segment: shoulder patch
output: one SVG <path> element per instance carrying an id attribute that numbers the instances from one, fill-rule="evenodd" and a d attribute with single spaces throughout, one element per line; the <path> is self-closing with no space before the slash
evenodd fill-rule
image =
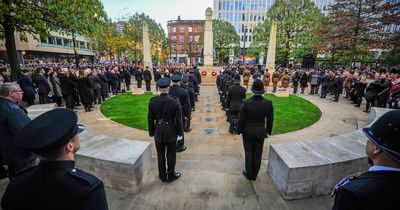
<path id="1" fill-rule="evenodd" d="M 96 177 L 90 174 L 78 169 L 74 168 L 69 170 L 68 169 L 68 173 L 72 176 L 84 181 L 90 185 L 91 186 L 93 186 L 100 182 L 102 180 L 100 180 Z"/>
<path id="2" fill-rule="evenodd" d="M 339 189 L 347 184 L 352 180 L 356 179 L 356 176 L 346 176 L 346 177 L 339 181 L 335 186 L 331 193 L 331 197 L 335 196 L 336 194 Z"/>

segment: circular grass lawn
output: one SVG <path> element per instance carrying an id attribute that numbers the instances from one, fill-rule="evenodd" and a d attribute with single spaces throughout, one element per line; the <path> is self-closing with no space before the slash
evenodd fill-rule
<path id="1" fill-rule="evenodd" d="M 271 94 L 267 94 L 265 97 L 273 102 L 274 108 L 274 122 L 273 135 L 286 133 L 302 129 L 311 125 L 319 120 L 321 116 L 321 112 L 318 107 L 308 101 L 296 96 L 292 95 L 286 98 L 277 97 Z M 147 130 L 147 116 L 149 100 L 154 96 L 150 93 L 142 95 L 133 95 L 130 93 L 124 93 L 108 100 L 102 104 L 101 111 L 105 116 L 112 120 L 127 126 L 144 130 Z M 251 93 L 246 96 L 251 97 Z"/>

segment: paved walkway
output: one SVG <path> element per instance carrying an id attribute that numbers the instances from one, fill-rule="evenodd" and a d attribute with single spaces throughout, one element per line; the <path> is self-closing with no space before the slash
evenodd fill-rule
<path id="1" fill-rule="evenodd" d="M 228 124 L 219 104 L 217 92 L 215 86 L 201 87 L 201 95 L 195 111 L 192 116 L 192 131 L 186 135 L 185 143 L 188 148 L 185 152 L 177 154 L 177 163 L 176 170 L 182 172 L 182 178 L 170 184 L 164 184 L 158 178 L 156 152 L 152 141 L 152 148 L 153 158 L 144 181 L 144 185 L 139 194 L 135 195 L 123 192 L 107 189 L 107 193 L 110 209 L 238 209 L 300 209 L 331 209 L 332 200 L 329 196 L 291 201 L 284 200 L 266 171 L 268 155 L 268 150 L 270 143 L 283 143 L 301 140 L 314 140 L 352 131 L 367 123 L 368 116 L 359 109 L 344 102 L 335 103 L 313 96 L 304 95 L 303 97 L 320 107 L 323 114 L 321 120 L 315 124 L 305 129 L 287 134 L 272 136 L 265 143 L 262 168 L 256 181 L 248 181 L 241 173 L 244 166 L 244 155 L 241 137 L 228 134 Z M 117 137 L 150 142 L 147 131 L 122 126 L 104 117 L 97 109 L 95 112 L 89 113 L 79 112 L 80 122 L 86 124 L 90 131 Z M 3 189 L 7 182 L 3 181 L 0 185 Z"/>

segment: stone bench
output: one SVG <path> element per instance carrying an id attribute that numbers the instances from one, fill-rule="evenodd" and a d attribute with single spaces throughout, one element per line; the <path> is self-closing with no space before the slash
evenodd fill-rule
<path id="1" fill-rule="evenodd" d="M 152 156 L 151 147 L 149 142 L 135 141 L 127 139 L 118 139 L 104 135 L 97 134 L 87 131 L 85 131 L 79 135 L 81 146 L 80 150 L 76 154 L 76 163 L 77 167 L 95 175 L 104 182 L 105 186 L 112 189 L 133 193 L 138 193 L 143 183 L 144 175 L 149 167 Z"/>
<path id="2" fill-rule="evenodd" d="M 33 119 L 42 114 L 45 112 L 49 111 L 53 109 L 57 108 L 57 104 L 53 103 L 48 103 L 50 104 L 39 104 L 30 106 L 27 108 L 28 116 L 29 118 Z"/>
<path id="3" fill-rule="evenodd" d="M 282 194 L 285 199 L 297 199 L 329 194 L 333 188 L 342 178 L 351 174 L 359 173 L 368 169 L 367 157 L 365 153 L 365 147 L 367 138 L 360 129 L 349 133 L 314 141 L 299 141 L 294 143 L 282 144 L 271 144 L 270 149 L 267 170 L 278 189 Z M 370 122 L 372 122 L 390 109 L 374 108 L 370 112 Z"/>
<path id="4" fill-rule="evenodd" d="M 76 167 L 81 169 L 96 176 L 104 182 L 105 187 L 131 193 L 138 193 L 143 183 L 144 175 L 149 167 L 152 157 L 151 146 L 149 142 L 136 141 L 127 139 L 120 139 L 90 132 L 87 130 L 82 133 L 79 136 L 81 146 L 80 150 L 76 153 Z M 56 108 L 56 104 L 46 104 L 42 105 L 33 105 L 28 108 L 28 116 L 32 119 L 47 111 Z M 90 125 L 85 126 L 90 127 Z"/>

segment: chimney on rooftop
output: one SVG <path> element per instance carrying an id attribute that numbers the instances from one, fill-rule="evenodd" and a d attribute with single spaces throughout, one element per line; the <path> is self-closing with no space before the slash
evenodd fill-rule
<path id="1" fill-rule="evenodd" d="M 179 22 L 181 19 L 181 17 L 179 15 L 177 19 Z"/>

